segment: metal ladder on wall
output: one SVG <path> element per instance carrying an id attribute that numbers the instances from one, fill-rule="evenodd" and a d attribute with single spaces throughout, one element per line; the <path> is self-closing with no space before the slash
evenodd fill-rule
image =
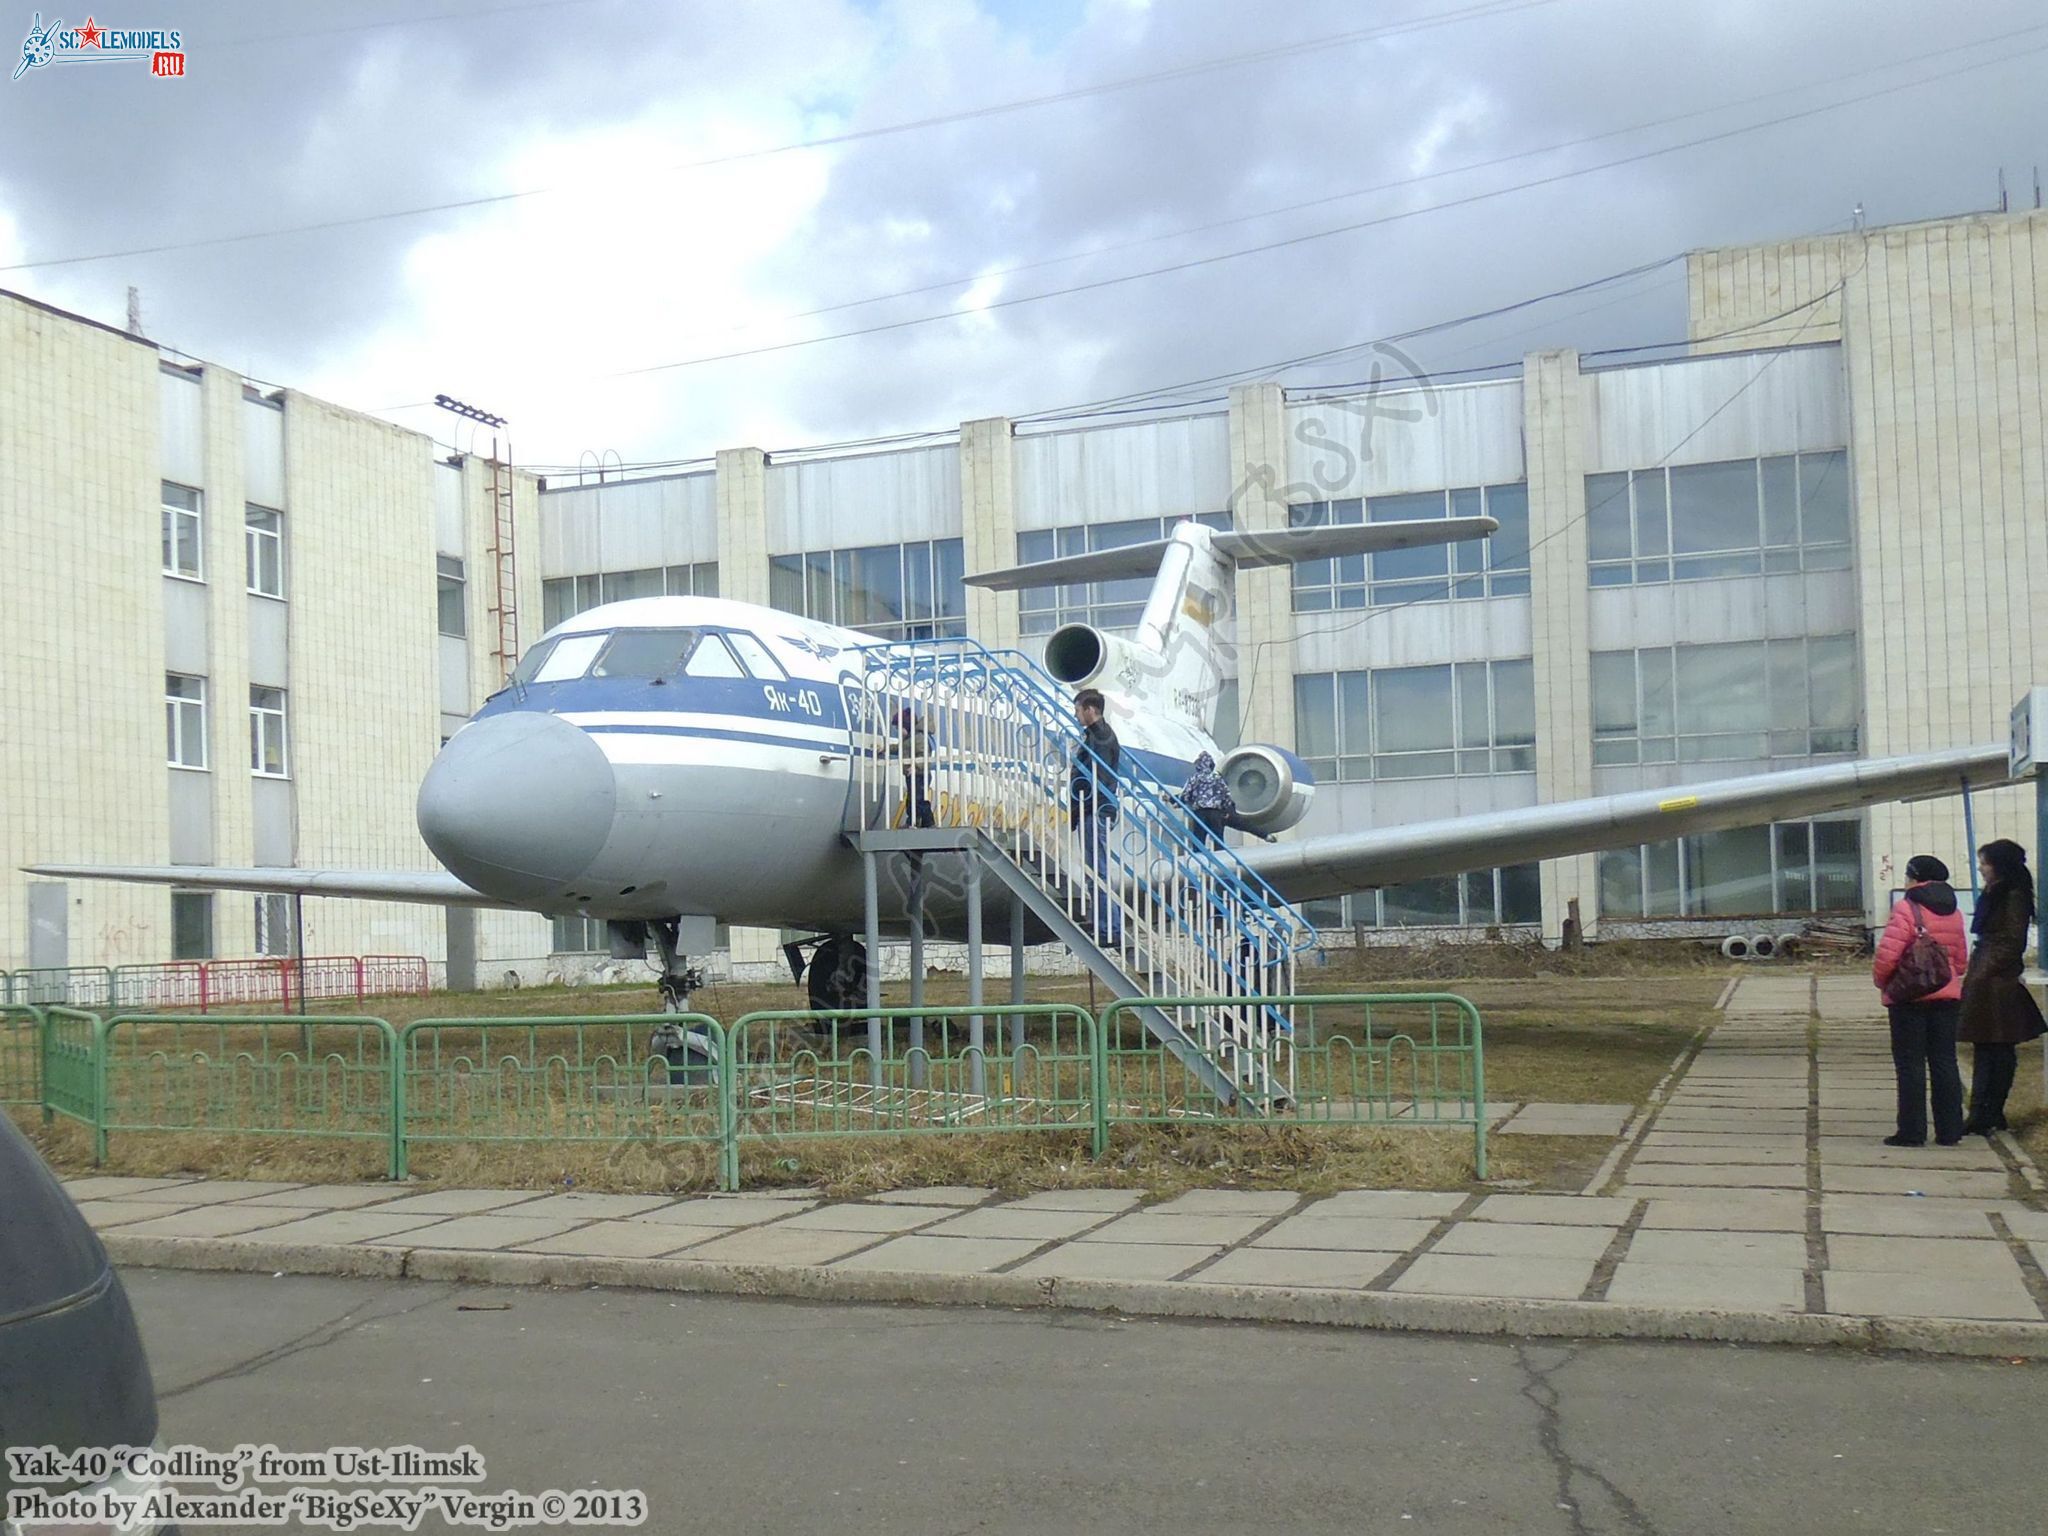
<path id="1" fill-rule="evenodd" d="M 497 687 L 509 679 L 519 660 L 519 623 L 517 605 L 515 478 L 509 458 L 509 444 L 504 459 L 500 458 L 495 438 L 489 463 L 492 510 L 492 534 L 488 552 L 492 563 L 492 594 L 489 610 L 494 629 L 493 653 L 498 665 Z"/>
<path id="2" fill-rule="evenodd" d="M 1167 786 L 1126 749 L 1116 778 L 1119 815 L 1105 840 L 1103 872 L 1091 869 L 1082 837 L 1070 824 L 1070 788 L 1077 752 L 1088 772 L 1109 771 L 1086 750 L 1068 701 L 1048 674 L 1021 653 L 992 651 L 966 640 L 876 645 L 862 650 L 864 676 L 844 684 L 853 764 L 846 835 L 865 856 L 959 852 L 985 869 L 1117 997 L 1284 997 L 1292 994 L 1296 956 L 1315 942 L 1314 930 L 1227 847 L 1208 841 Z M 1144 1026 L 1222 1105 L 1267 1109 L 1292 1103 L 1294 1083 L 1291 1016 L 1283 1006 L 1251 1002 L 1227 1008 L 1185 1005 L 1139 1009 Z M 912 779 L 921 781 L 939 826 L 925 830 L 902 825 Z"/>

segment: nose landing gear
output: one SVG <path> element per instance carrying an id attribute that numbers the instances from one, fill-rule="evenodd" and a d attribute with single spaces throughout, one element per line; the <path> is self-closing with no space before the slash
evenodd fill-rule
<path id="1" fill-rule="evenodd" d="M 704 1086 L 714 1078 L 718 1054 L 716 1043 L 702 1030 L 688 1029 L 678 1022 L 660 1025 L 650 1037 L 650 1048 L 667 1060 L 670 1085 Z M 692 993 L 703 986 L 706 974 L 679 952 L 680 923 L 675 920 L 659 920 L 649 924 L 661 961 L 660 991 L 663 1013 L 680 1015 L 689 1012 Z"/>

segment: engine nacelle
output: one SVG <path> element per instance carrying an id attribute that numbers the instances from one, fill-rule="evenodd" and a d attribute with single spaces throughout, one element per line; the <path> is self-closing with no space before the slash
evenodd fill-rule
<path id="1" fill-rule="evenodd" d="M 1139 675 L 1136 664 L 1142 653 L 1124 639 L 1108 635 L 1087 624 L 1075 623 L 1061 626 L 1048 638 L 1045 654 L 1045 668 L 1058 682 L 1076 689 L 1090 685 L 1104 690 L 1131 688 Z"/>
<path id="2" fill-rule="evenodd" d="M 1241 746 L 1225 756 L 1219 770 L 1236 803 L 1237 816 L 1248 830 L 1265 836 L 1292 828 L 1306 816 L 1314 797 L 1315 787 L 1312 773 L 1301 759 L 1283 749 L 1263 744 Z"/>

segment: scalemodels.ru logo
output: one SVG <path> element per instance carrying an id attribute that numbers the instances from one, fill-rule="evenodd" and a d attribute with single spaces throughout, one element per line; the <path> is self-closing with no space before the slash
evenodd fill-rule
<path id="1" fill-rule="evenodd" d="M 22 55 L 11 79 L 18 81 L 26 72 L 54 64 L 113 62 L 148 63 L 151 75 L 160 78 L 179 78 L 185 76 L 185 56 L 182 31 L 171 29 L 131 29 L 100 25 L 90 16 L 81 27 L 66 28 L 61 17 L 46 27 L 37 11 L 22 47 Z"/>

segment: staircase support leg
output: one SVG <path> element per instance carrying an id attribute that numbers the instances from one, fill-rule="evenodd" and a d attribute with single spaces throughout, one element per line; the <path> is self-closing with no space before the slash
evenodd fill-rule
<path id="1" fill-rule="evenodd" d="M 879 906 L 879 881 L 876 854 L 863 852 L 863 892 L 865 915 L 865 939 L 868 956 L 867 975 L 867 1007 L 873 1011 L 868 1020 L 869 1069 L 871 1086 L 878 1090 L 882 1087 L 883 1030 L 879 1010 L 881 1006 L 881 968 Z"/>
<path id="2" fill-rule="evenodd" d="M 926 888 L 926 870 L 923 855 L 909 854 L 910 982 L 910 1007 L 921 1008 L 925 999 L 924 919 Z M 914 1089 L 925 1086 L 926 1075 L 924 1019 L 922 1015 L 913 1015 L 908 1022 L 909 1083 Z"/>
<path id="3" fill-rule="evenodd" d="M 965 857 L 965 872 L 968 942 L 969 1008 L 978 1010 L 984 1003 L 983 911 L 980 856 L 970 850 Z M 986 1091 L 984 1051 L 984 1017 L 977 1011 L 970 1014 L 971 1093 L 981 1097 Z"/>
<path id="4" fill-rule="evenodd" d="M 1010 906 L 1010 1003 L 1022 1006 L 1026 1001 L 1026 990 L 1024 927 L 1025 913 L 1023 902 L 1012 894 Z M 1021 1049 L 1024 1042 L 1024 1019 L 1022 1015 L 1013 1015 L 1010 1024 L 1010 1042 L 1013 1053 Z"/>

